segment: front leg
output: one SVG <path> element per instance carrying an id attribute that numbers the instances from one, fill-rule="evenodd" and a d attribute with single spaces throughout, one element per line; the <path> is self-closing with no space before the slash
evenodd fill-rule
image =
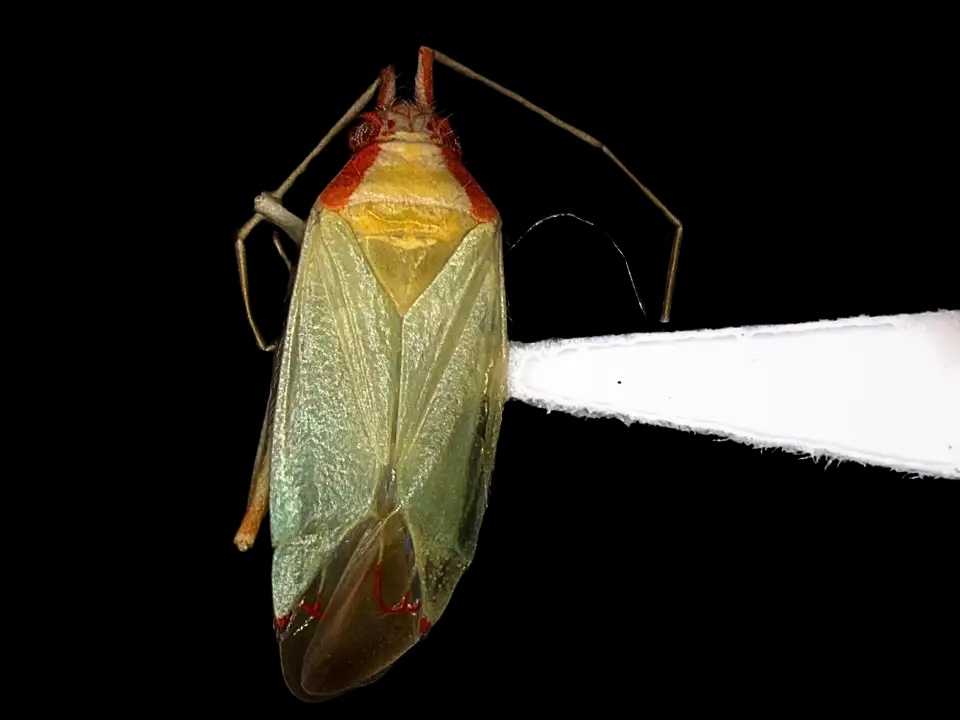
<path id="1" fill-rule="evenodd" d="M 243 227 L 238 234 L 235 246 L 242 293 L 248 322 L 254 334 L 258 347 L 262 350 L 271 351 L 277 348 L 275 344 L 266 345 L 260 330 L 253 319 L 249 297 L 249 289 L 245 245 L 246 238 L 261 220 L 265 219 L 281 229 L 299 246 L 302 242 L 305 225 L 304 221 L 283 207 L 281 203 L 269 193 L 262 193 L 255 198 L 254 207 L 256 214 Z M 274 237 L 274 243 L 288 268 L 292 270 L 292 264 L 284 252 L 276 237 Z"/>
<path id="2" fill-rule="evenodd" d="M 261 350 L 270 351 L 276 349 L 276 343 L 267 345 L 252 316 L 249 299 L 245 244 L 247 237 L 262 219 L 268 219 L 287 233 L 299 247 L 302 238 L 304 222 L 281 206 L 280 202 L 298 177 L 304 172 L 311 161 L 326 147 L 330 140 L 352 122 L 373 97 L 383 78 L 392 79 L 388 86 L 392 92 L 393 74 L 391 70 L 377 79 L 354 103 L 307 157 L 300 164 L 278 189 L 270 193 L 263 193 L 255 199 L 255 214 L 238 232 L 235 246 L 242 291 L 248 322 L 254 334 L 257 345 Z"/>

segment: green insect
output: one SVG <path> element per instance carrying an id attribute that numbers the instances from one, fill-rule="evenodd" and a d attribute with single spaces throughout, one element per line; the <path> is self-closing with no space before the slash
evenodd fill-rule
<path id="1" fill-rule="evenodd" d="M 273 599 L 284 676 L 291 691 L 304 701 L 326 700 L 377 678 L 426 633 L 444 611 L 456 585 L 472 560 L 484 511 L 506 396 L 507 342 L 500 214 L 461 163 L 459 142 L 446 120 L 433 113 L 433 59 L 502 91 L 596 146 L 598 142 L 436 52 L 421 48 L 413 103 L 397 99 L 393 68 L 387 68 L 279 191 L 256 199 L 257 214 L 241 231 L 236 246 L 247 314 L 261 349 L 269 349 L 252 319 L 247 290 L 244 239 L 262 217 L 281 227 L 301 247 L 285 330 L 276 355 L 273 387 L 257 455 L 247 511 L 235 541 L 242 551 L 251 546 L 269 501 L 274 552 Z M 349 140 L 353 158 L 320 195 L 305 224 L 280 206 L 281 196 L 331 137 L 358 118 Z M 668 315 L 681 231 L 678 221 L 663 317 Z M 376 94 L 376 110 L 360 112 Z M 641 184 L 643 191 L 675 221 Z"/>

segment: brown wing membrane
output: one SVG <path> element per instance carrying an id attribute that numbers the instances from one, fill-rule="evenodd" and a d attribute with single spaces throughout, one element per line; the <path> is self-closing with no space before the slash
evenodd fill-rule
<path id="1" fill-rule="evenodd" d="M 307 701 L 326 700 L 377 678 L 420 638 L 420 586 L 411 539 L 401 516 L 394 511 L 384 521 L 371 521 L 357 530 L 338 548 L 333 561 L 322 574 L 322 580 L 311 587 L 281 641 L 281 660 L 286 683 L 300 699 Z"/>

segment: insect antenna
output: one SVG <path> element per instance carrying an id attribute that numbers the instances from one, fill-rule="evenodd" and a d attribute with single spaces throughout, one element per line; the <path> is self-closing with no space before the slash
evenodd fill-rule
<path id="1" fill-rule="evenodd" d="M 538 220 L 529 227 L 514 241 L 507 246 L 507 253 L 516 248 L 526 235 L 541 225 L 549 221 L 561 218 L 573 219 L 595 229 L 604 235 L 611 243 L 623 261 L 631 287 L 633 293 L 645 321 L 649 323 L 649 318 L 644 304 L 637 289 L 631 269 L 630 264 L 622 250 L 613 237 L 606 231 L 595 223 L 569 212 L 562 212 L 549 215 Z"/>

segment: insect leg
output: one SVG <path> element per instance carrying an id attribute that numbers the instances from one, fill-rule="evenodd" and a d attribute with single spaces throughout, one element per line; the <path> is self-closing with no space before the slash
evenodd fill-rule
<path id="1" fill-rule="evenodd" d="M 371 101 L 380 83 L 379 77 L 357 100 L 323 138 L 320 142 L 283 183 L 278 189 L 270 193 L 262 193 L 255 201 L 255 214 L 243 226 L 238 233 L 235 244 L 243 298 L 248 321 L 260 350 L 270 351 L 275 349 L 275 344 L 267 345 L 252 316 L 249 298 L 245 246 L 245 240 L 262 219 L 266 218 L 275 223 L 275 219 L 266 213 L 274 209 L 273 204 L 287 215 L 277 215 L 282 219 L 282 223 L 276 223 L 290 235 L 293 228 L 286 227 L 292 217 L 300 223 L 300 233 L 291 236 L 299 245 L 304 223 L 280 206 L 280 201 L 296 180 L 306 169 L 311 161 L 328 145 L 331 140 L 353 121 L 365 106 Z"/>
<path id="2" fill-rule="evenodd" d="M 277 251 L 280 255 L 288 269 L 288 273 L 292 273 L 293 270 L 291 261 L 287 255 L 280 242 L 279 236 L 275 231 L 272 236 L 273 243 Z"/>
<path id="3" fill-rule="evenodd" d="M 305 222 L 282 206 L 282 205 L 272 194 L 262 193 L 254 199 L 254 209 L 258 217 L 264 218 L 282 230 L 300 247 L 305 229 Z M 285 261 L 289 262 L 282 250 L 278 249 Z"/>
<path id="4" fill-rule="evenodd" d="M 285 299 L 289 301 L 292 296 L 295 279 L 295 275 L 293 271 L 293 264 L 286 253 L 280 241 L 278 233 L 275 230 L 272 235 L 272 241 L 278 253 L 284 262 L 288 270 L 288 291 Z M 297 242 L 298 248 L 301 243 Z M 302 242 L 302 234 L 301 241 Z"/>
<path id="5" fill-rule="evenodd" d="M 234 539 L 234 544 L 242 551 L 246 551 L 253 545 L 269 501 L 269 451 L 268 430 L 270 419 L 269 413 L 265 421 L 257 453 L 254 472 L 251 483 L 246 510 L 239 528 Z"/>
<path id="6" fill-rule="evenodd" d="M 538 114 L 551 123 L 569 132 L 588 144 L 599 149 L 619 167 L 639 188 L 645 195 L 665 216 L 675 227 L 674 235 L 666 282 L 666 286 L 661 316 L 661 323 L 669 322 L 683 228 L 681 223 L 631 171 L 604 145 L 597 139 L 560 119 L 530 102 L 518 94 L 477 73 L 443 54 L 434 50 L 432 52 L 436 61 L 467 77 L 478 81 L 514 100 L 526 108 Z"/>
<path id="7" fill-rule="evenodd" d="M 235 536 L 234 543 L 240 551 L 246 551 L 252 546 L 268 506 L 269 496 L 270 457 L 272 439 L 272 421 L 274 412 L 279 374 L 280 359 L 278 353 L 274 360 L 274 373 L 264 421 L 258 446 L 246 509 L 240 527 Z"/>

